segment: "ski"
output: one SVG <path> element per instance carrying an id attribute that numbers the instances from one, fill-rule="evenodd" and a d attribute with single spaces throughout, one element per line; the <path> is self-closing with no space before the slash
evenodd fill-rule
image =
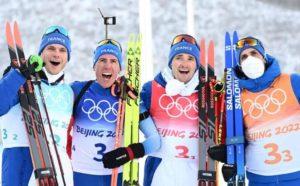
<path id="1" fill-rule="evenodd" d="M 43 122 L 42 117 L 36 97 L 34 87 L 34 83 L 36 83 L 33 76 L 32 80 L 26 80 L 26 83 L 20 87 L 19 94 L 20 104 L 22 112 L 24 122 L 28 137 L 34 172 L 37 185 L 41 185 L 54 186 L 58 185 L 57 178 L 53 161 L 50 151 L 48 142 L 46 136 Z M 18 68 L 25 61 L 25 57 L 22 43 L 21 38 L 18 27 L 18 23 L 14 22 L 13 33 L 9 22 L 6 22 L 6 34 L 7 44 L 9 49 L 9 53 L 11 60 L 11 67 Z"/>
<path id="2" fill-rule="evenodd" d="M 139 142 L 139 105 L 140 97 L 139 99 L 140 81 L 140 70 L 141 48 L 141 40 L 140 36 L 137 37 L 133 35 L 130 35 L 126 55 L 126 68 L 125 77 L 123 76 L 120 84 L 121 94 L 119 100 L 118 118 L 117 120 L 116 135 L 115 148 L 121 147 L 122 143 L 126 147 L 131 144 Z M 139 171 L 139 166 L 137 160 L 133 160 L 123 165 L 123 173 L 122 184 L 125 186 L 135 186 L 139 185 L 139 179 L 138 181 Z M 118 168 L 114 168 L 112 174 L 111 186 L 117 186 Z"/>
<path id="3" fill-rule="evenodd" d="M 205 45 L 205 41 L 203 38 L 200 43 L 200 47 L 201 51 L 200 56 L 199 81 L 199 92 L 198 96 L 199 104 L 199 138 L 200 153 L 199 162 L 198 185 L 201 186 L 216 186 L 216 165 L 215 161 L 208 156 L 207 151 L 209 147 L 215 145 L 215 124 L 216 120 L 215 109 L 215 97 L 213 88 L 216 81 L 216 77 L 214 74 L 214 43 L 210 40 L 208 48 L 208 54 L 206 58 Z"/>
<path id="4" fill-rule="evenodd" d="M 200 47 L 201 51 L 200 52 L 200 57 L 199 78 L 199 84 L 198 103 L 199 123 L 199 149 L 200 154 L 199 161 L 198 184 L 200 186 L 206 186 L 206 152 L 205 154 L 206 148 L 206 133 L 207 135 L 206 126 L 207 119 L 206 114 L 206 87 L 205 89 L 206 83 L 206 63 L 205 58 L 206 60 L 205 51 L 205 40 L 201 39 L 200 43 Z"/>
<path id="5" fill-rule="evenodd" d="M 215 112 L 215 95 L 214 86 L 216 82 L 216 78 L 214 70 L 214 45 L 213 41 L 210 41 L 209 44 L 208 48 L 207 69 L 207 100 L 206 98 L 207 104 L 207 140 L 207 146 L 205 154 L 206 153 L 207 154 L 207 150 L 210 146 L 214 146 L 216 141 L 215 128 L 216 117 Z M 216 162 L 207 155 L 207 170 L 211 176 L 208 183 L 209 186 L 216 186 Z"/>
<path id="6" fill-rule="evenodd" d="M 227 175 L 228 179 L 228 185 L 232 186 L 237 185 L 241 186 L 245 185 L 244 156 L 244 143 L 243 124 L 241 102 L 239 83 L 233 71 L 234 66 L 237 64 L 234 51 L 235 50 L 234 45 L 238 40 L 238 36 L 235 30 L 232 41 L 230 34 L 226 31 L 225 40 L 225 59 L 226 95 L 226 133 L 227 155 L 227 164 L 223 167 L 222 171 L 224 175 Z M 237 179 L 235 178 L 237 173 Z"/>
<path id="7" fill-rule="evenodd" d="M 132 97 L 128 96 L 127 97 L 125 112 L 126 118 L 125 116 L 124 131 L 124 146 L 128 147 L 127 146 L 131 144 L 139 142 L 139 105 L 140 97 L 139 99 L 140 85 L 140 70 L 141 48 L 141 36 L 137 36 L 131 35 L 129 40 L 127 56 L 127 77 L 128 81 L 127 82 L 130 87 L 137 93 L 137 98 L 132 100 Z M 138 180 L 139 173 L 139 169 L 138 160 L 133 160 L 123 165 L 123 186 L 134 186 L 139 185 L 139 178 Z"/>
<path id="8" fill-rule="evenodd" d="M 42 120 L 40 109 L 39 111 L 39 106 L 35 95 L 34 84 L 38 82 L 36 81 L 32 81 L 32 84 L 28 79 L 26 85 L 25 83 L 25 88 L 29 104 L 30 105 L 34 120 L 36 128 L 38 141 L 39 142 L 42 153 L 42 157 L 44 161 L 43 167 L 45 167 L 46 168 L 42 170 L 49 173 L 52 176 L 49 176 L 50 181 L 51 185 L 56 184 L 56 174 L 55 169 L 53 164 L 53 160 L 51 156 L 48 143 L 44 129 L 43 118 Z M 20 64 L 24 61 L 25 61 L 25 56 L 23 50 L 22 43 L 17 23 L 15 21 L 14 26 L 14 34 L 17 51 L 18 56 Z"/>
<path id="9" fill-rule="evenodd" d="M 234 145 L 229 143 L 227 140 L 232 138 L 234 135 L 234 120 L 233 91 L 233 86 L 232 88 L 233 83 L 232 58 L 232 51 L 230 34 L 226 31 L 225 40 L 225 84 L 226 88 L 225 92 L 226 108 L 226 134 L 227 154 L 227 164 L 235 165 L 235 162 Z M 235 178 L 230 178 L 232 179 L 228 180 L 228 185 L 233 185 L 234 181 L 235 183 Z"/>
<path id="10" fill-rule="evenodd" d="M 137 98 L 134 100 L 134 104 L 132 108 L 132 117 L 133 123 L 131 136 L 132 142 L 130 143 L 138 143 L 139 141 L 139 115 L 140 111 L 139 109 L 140 97 L 141 83 L 140 79 L 141 67 L 141 52 L 142 50 L 141 35 L 138 35 L 136 38 L 134 58 L 134 73 L 135 77 L 133 77 L 134 82 L 133 87 L 133 88 L 137 94 Z M 131 167 L 131 183 L 134 185 L 139 185 L 139 166 L 137 158 L 136 160 L 132 160 Z"/>
<path id="11" fill-rule="evenodd" d="M 238 186 L 244 186 L 245 184 L 245 178 L 244 163 L 245 165 L 244 156 L 244 138 L 243 117 L 241 101 L 241 90 L 239 86 L 239 81 L 235 74 L 236 73 L 233 73 L 234 81 L 234 86 L 233 84 L 234 90 L 234 109 L 235 129 L 235 133 L 236 153 L 237 173 L 237 182 Z M 233 52 L 233 66 L 234 68 L 237 64 L 237 60 L 235 56 L 235 43 L 238 42 L 238 35 L 236 31 L 234 31 L 233 36 L 232 50 Z"/>
<path id="12" fill-rule="evenodd" d="M 116 149 L 120 147 L 121 147 L 122 141 L 123 127 L 125 110 L 126 100 L 126 80 L 124 76 L 122 76 L 120 80 L 120 85 L 119 83 L 120 88 L 120 92 L 118 104 L 118 111 L 116 127 L 116 132 L 115 143 L 114 148 Z M 112 171 L 111 180 L 111 186 L 117 186 L 118 174 L 118 168 L 114 168 Z"/>
<path id="13" fill-rule="evenodd" d="M 216 130 L 215 128 L 216 134 L 216 142 L 217 146 L 220 145 L 225 144 L 226 132 L 226 125 L 224 117 L 225 118 L 226 118 L 225 111 L 225 106 L 226 106 L 225 102 L 225 98 L 224 83 L 220 81 L 217 81 L 214 87 L 216 94 L 216 101 L 215 99 L 216 105 Z"/>

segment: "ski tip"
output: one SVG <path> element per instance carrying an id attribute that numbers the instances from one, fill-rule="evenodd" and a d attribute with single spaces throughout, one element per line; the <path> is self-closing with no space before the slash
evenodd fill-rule
<path id="1" fill-rule="evenodd" d="M 214 42 L 211 40 L 210 40 L 208 48 L 208 66 L 213 69 L 214 67 Z"/>
<path id="2" fill-rule="evenodd" d="M 6 31 L 9 25 L 9 22 L 7 21 L 6 20 L 5 25 Z"/>
<path id="3" fill-rule="evenodd" d="M 135 43 L 137 44 L 134 52 L 135 52 L 136 55 L 140 56 L 142 51 L 141 52 L 142 49 L 140 45 L 139 46 L 139 42 Z"/>
<path id="4" fill-rule="evenodd" d="M 15 20 L 13 23 L 14 30 L 18 32 L 19 31 L 19 27 L 17 22 Z"/>
<path id="5" fill-rule="evenodd" d="M 143 37 L 141 33 L 140 32 L 137 36 L 137 40 L 136 38 L 137 42 L 141 42 Z"/>
<path id="6" fill-rule="evenodd" d="M 5 24 L 6 27 L 10 26 L 10 25 L 9 21 L 6 21 Z"/>
<path id="7" fill-rule="evenodd" d="M 214 48 L 214 41 L 212 40 L 210 40 L 209 45 L 209 49 L 210 47 Z"/>
<path id="8" fill-rule="evenodd" d="M 132 33 L 129 35 L 129 37 L 128 41 L 131 42 L 135 42 L 136 35 Z"/>
<path id="9" fill-rule="evenodd" d="M 233 34 L 233 40 L 232 43 L 234 52 L 236 49 L 236 44 L 239 40 L 239 39 L 237 31 L 234 31 Z M 234 62 L 235 60 L 235 55 L 233 56 L 234 58 Z"/>
<path id="10" fill-rule="evenodd" d="M 18 25 L 16 21 L 14 23 L 14 34 L 15 40 L 17 47 L 22 48 L 23 45 L 22 42 L 20 34 Z"/>
<path id="11" fill-rule="evenodd" d="M 12 30 L 11 29 L 10 22 L 8 21 L 6 21 L 5 25 L 6 33 L 9 33 L 7 32 Z"/>
<path id="12" fill-rule="evenodd" d="M 142 38 L 143 40 L 142 35 L 141 33 L 137 34 L 136 37 L 135 44 L 137 49 L 136 50 L 136 54 L 138 50 L 140 50 L 138 53 L 140 54 L 141 53 L 142 45 Z"/>
<path id="13" fill-rule="evenodd" d="M 205 38 L 201 38 L 200 43 L 200 50 L 204 49 L 205 47 Z"/>
<path id="14" fill-rule="evenodd" d="M 10 23 L 7 21 L 6 24 L 6 28 L 5 26 L 6 32 L 6 38 L 8 45 L 12 47 L 13 45 L 13 36 L 12 35 Z"/>
<path id="15" fill-rule="evenodd" d="M 209 52 L 209 54 L 212 53 L 210 54 L 214 54 L 214 41 L 212 40 L 210 40 L 208 48 Z"/>
<path id="16" fill-rule="evenodd" d="M 201 38 L 200 43 L 200 50 L 205 50 L 205 39 L 203 38 Z"/>
<path id="17" fill-rule="evenodd" d="M 206 60 L 205 57 L 206 59 L 205 52 L 205 40 L 203 37 L 200 41 L 200 65 L 204 67 L 206 64 Z"/>
<path id="18" fill-rule="evenodd" d="M 233 40 L 235 40 L 237 42 L 239 39 L 237 31 L 234 31 L 233 34 Z"/>
<path id="19" fill-rule="evenodd" d="M 230 37 L 230 33 L 228 32 L 226 32 L 225 35 L 225 41 L 230 41 L 232 39 Z"/>
<path id="20" fill-rule="evenodd" d="M 13 23 L 14 30 L 18 32 L 19 32 L 19 27 L 17 22 L 15 20 Z"/>

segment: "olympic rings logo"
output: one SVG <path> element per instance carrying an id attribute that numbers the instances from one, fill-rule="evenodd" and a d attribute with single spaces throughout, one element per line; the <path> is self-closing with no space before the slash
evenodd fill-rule
<path id="1" fill-rule="evenodd" d="M 169 117 L 173 118 L 177 118 L 183 115 L 192 120 L 194 120 L 198 119 L 198 99 L 192 102 L 189 98 L 185 97 L 179 97 L 174 100 L 174 98 L 169 96 L 165 94 L 163 94 L 159 99 L 159 106 L 163 109 L 165 110 Z"/>
<path id="2" fill-rule="evenodd" d="M 91 121 L 98 121 L 103 118 L 106 122 L 113 123 L 117 121 L 118 107 L 118 102 L 116 102 L 111 105 L 111 103 L 110 102 L 106 100 L 102 100 L 97 103 L 97 104 L 91 99 L 85 99 L 83 102 L 82 110 L 88 117 Z M 101 108 L 100 106 L 101 104 Z"/>
<path id="3" fill-rule="evenodd" d="M 54 89 L 46 89 L 43 93 L 45 100 L 46 100 L 47 108 L 52 109 L 58 110 L 62 112 L 71 112 L 71 105 L 73 104 L 73 100 L 72 95 L 70 92 L 65 89 L 58 89 L 52 88 Z"/>
<path id="4" fill-rule="evenodd" d="M 245 100 L 244 103 L 244 110 L 249 114 L 251 118 L 256 119 L 260 118 L 263 114 L 264 113 L 271 114 L 269 115 L 274 115 L 280 111 L 281 107 L 287 100 L 287 96 L 285 91 L 281 89 L 275 89 L 270 95 L 266 94 L 261 94 L 254 99 L 254 101 L 249 99 Z"/>

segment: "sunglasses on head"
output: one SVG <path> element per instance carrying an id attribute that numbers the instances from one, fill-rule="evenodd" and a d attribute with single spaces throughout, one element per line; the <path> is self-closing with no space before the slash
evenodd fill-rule
<path id="1" fill-rule="evenodd" d="M 62 34 L 67 37 L 69 37 L 69 35 L 67 29 L 63 28 L 65 27 L 59 26 L 51 26 L 49 27 L 48 27 L 44 34 L 45 35 L 50 34 L 56 32 L 58 32 Z"/>
<path id="2" fill-rule="evenodd" d="M 187 42 L 191 44 L 193 44 L 197 46 L 199 49 L 199 47 L 195 38 L 189 35 L 185 34 L 180 34 L 182 35 L 178 35 L 173 39 L 172 43 L 171 47 L 172 46 L 183 41 Z"/>
<path id="3" fill-rule="evenodd" d="M 111 44 L 117 46 L 122 53 L 122 49 L 120 43 L 115 40 L 111 39 L 106 39 L 104 40 L 103 40 L 99 42 L 98 43 L 98 47 L 106 44 Z"/>
<path id="4" fill-rule="evenodd" d="M 235 47 L 236 49 L 240 49 L 244 47 L 245 46 L 253 46 L 260 45 L 262 46 L 259 40 L 254 38 L 245 38 L 240 40 L 236 43 Z"/>

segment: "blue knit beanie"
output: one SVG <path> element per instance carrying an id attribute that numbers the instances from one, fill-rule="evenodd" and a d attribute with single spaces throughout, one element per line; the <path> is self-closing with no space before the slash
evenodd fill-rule
<path id="1" fill-rule="evenodd" d="M 183 41 L 173 45 L 170 50 L 169 57 L 168 67 L 169 66 L 171 68 L 172 61 L 175 56 L 181 53 L 186 53 L 191 55 L 195 57 L 197 68 L 198 69 L 200 65 L 199 54 L 200 56 L 200 51 L 198 47 L 194 44 L 188 43 L 190 42 Z"/>
<path id="2" fill-rule="evenodd" d="M 120 49 L 116 45 L 109 43 L 106 44 L 102 45 L 97 47 L 95 51 L 94 52 L 93 67 L 96 64 L 100 56 L 104 55 L 105 54 L 111 54 L 115 56 L 118 60 L 121 70 L 123 66 L 122 55 L 122 53 Z"/>
<path id="3" fill-rule="evenodd" d="M 236 47 L 235 54 L 236 58 L 239 65 L 240 65 L 240 56 L 243 51 L 249 48 L 252 48 L 257 50 L 263 57 L 264 58 L 266 58 L 266 55 L 265 50 L 261 41 L 251 36 L 249 36 L 240 40 L 247 39 L 253 39 L 257 40 L 257 45 L 253 46 L 248 45 L 250 44 L 245 43 L 243 47 L 239 49 L 237 48 Z"/>
<path id="4" fill-rule="evenodd" d="M 71 46 L 71 41 L 69 37 L 68 37 L 56 30 L 56 31 L 53 32 L 48 34 L 43 35 L 40 45 L 38 53 L 40 56 L 46 46 L 53 44 L 59 44 L 64 46 L 67 50 L 68 57 L 68 61 L 70 60 Z"/>

